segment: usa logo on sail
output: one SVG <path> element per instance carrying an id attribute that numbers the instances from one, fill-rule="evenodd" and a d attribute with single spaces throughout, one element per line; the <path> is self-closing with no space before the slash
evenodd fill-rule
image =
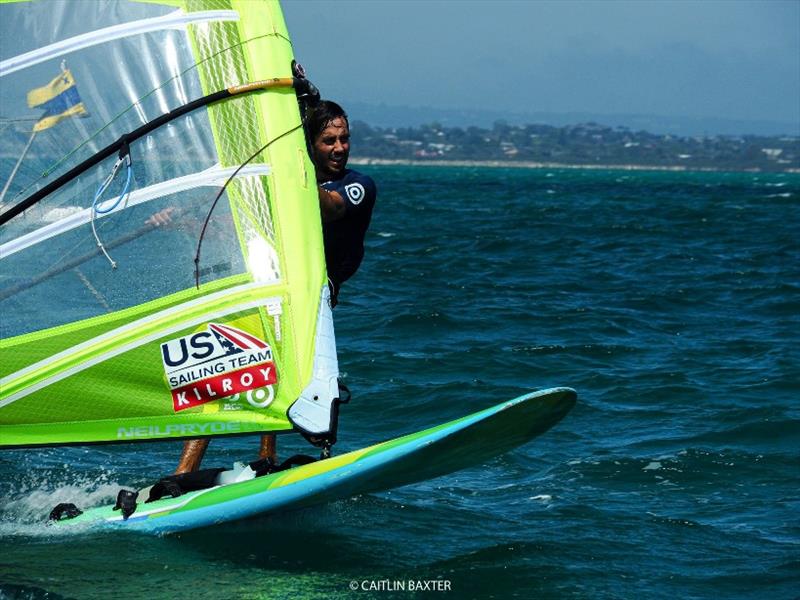
<path id="1" fill-rule="evenodd" d="M 168 384 L 172 393 L 173 407 L 176 412 L 234 395 L 273 385 L 278 381 L 271 348 L 266 342 L 242 330 L 227 325 L 209 323 L 205 330 L 169 341 L 161 345 L 162 359 Z"/>

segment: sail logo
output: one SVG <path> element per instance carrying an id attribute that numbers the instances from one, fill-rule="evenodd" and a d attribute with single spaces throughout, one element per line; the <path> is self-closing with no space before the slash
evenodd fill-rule
<path id="1" fill-rule="evenodd" d="M 205 330 L 162 343 L 161 352 L 166 378 L 172 394 L 174 412 L 176 412 L 246 392 L 252 397 L 251 391 L 267 387 L 270 400 L 275 396 L 271 386 L 277 383 L 277 375 L 271 348 L 266 342 L 246 332 L 227 325 L 209 323 Z M 269 402 L 251 403 L 263 409 Z"/>

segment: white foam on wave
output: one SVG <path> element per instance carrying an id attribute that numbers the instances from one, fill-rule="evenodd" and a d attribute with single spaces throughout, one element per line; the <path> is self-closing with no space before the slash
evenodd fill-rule
<path id="1" fill-rule="evenodd" d="M 539 501 L 543 503 L 548 503 L 552 501 L 552 496 L 547 494 L 541 494 L 529 498 L 530 500 L 534 500 Z"/>
<path id="2" fill-rule="evenodd" d="M 118 483 L 110 481 L 107 472 L 94 477 L 83 475 L 71 481 L 62 481 L 68 476 L 63 473 L 55 477 L 48 471 L 43 471 L 34 476 L 26 477 L 24 481 L 13 483 L 11 489 L 5 488 L 0 493 L 0 538 L 14 536 L 52 536 L 62 534 L 74 534 L 79 528 L 61 528 L 48 526 L 48 517 L 53 508 L 62 503 L 72 503 L 82 510 L 113 502 L 122 486 Z"/>
<path id="3" fill-rule="evenodd" d="M 93 489 L 88 489 L 82 484 L 65 485 L 53 490 L 42 489 L 35 490 L 15 498 L 1 498 L 0 502 L 3 506 L 3 517 L 12 516 L 23 522 L 34 522 L 46 518 L 52 508 L 61 503 L 72 503 L 81 508 L 92 507 L 113 502 L 121 488 L 120 484 L 104 483 Z"/>

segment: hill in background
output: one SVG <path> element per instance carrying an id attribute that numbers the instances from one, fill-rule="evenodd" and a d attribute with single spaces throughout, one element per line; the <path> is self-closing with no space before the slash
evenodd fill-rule
<path id="1" fill-rule="evenodd" d="M 683 117 L 636 114 L 560 113 L 525 111 L 512 113 L 484 110 L 443 109 L 427 107 L 415 107 L 367 104 L 358 102 L 347 102 L 346 109 L 353 120 L 360 120 L 379 128 L 416 127 L 435 122 L 447 127 L 475 127 L 489 128 L 497 121 L 503 121 L 511 125 L 524 125 L 531 124 L 561 127 L 590 122 L 606 124 L 611 127 L 622 127 L 638 131 L 642 130 L 657 134 L 677 136 L 782 136 L 800 137 L 800 122 L 787 122 L 764 120 L 739 120 L 710 117 Z"/>
<path id="2" fill-rule="evenodd" d="M 587 166 L 634 166 L 687 169 L 782 171 L 800 171 L 800 136 L 739 135 L 735 136 L 709 135 L 684 136 L 636 131 L 624 126 L 611 127 L 593 122 L 567 126 L 537 125 L 512 125 L 505 121 L 497 121 L 489 128 L 473 126 L 462 127 L 436 122 L 417 126 L 377 127 L 360 120 L 352 120 L 353 158 L 405 161 L 486 161 L 521 162 Z"/>

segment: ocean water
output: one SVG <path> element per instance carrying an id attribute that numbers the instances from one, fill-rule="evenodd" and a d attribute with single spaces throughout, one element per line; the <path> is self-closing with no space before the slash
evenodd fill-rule
<path id="1" fill-rule="evenodd" d="M 0 598 L 643 598 L 795 598 L 800 582 L 800 175 L 413 167 L 363 167 L 379 184 L 379 198 L 362 270 L 345 287 L 335 313 L 341 368 L 354 397 L 341 416 L 340 453 L 448 420 L 535 389 L 566 385 L 577 389 L 580 401 L 562 423 L 530 444 L 489 462 L 475 455 L 473 468 L 428 482 L 279 516 L 166 537 L 59 535 L 40 524 L 54 504 L 69 500 L 85 506 L 110 502 L 121 485 L 141 485 L 174 468 L 181 443 L 1 452 L 0 457 Z M 255 456 L 255 438 L 214 440 L 204 463 L 209 467 Z M 437 580 L 428 591 L 410 591 L 411 582 Z M 294 441 L 281 439 L 284 456 L 302 447 Z"/>

